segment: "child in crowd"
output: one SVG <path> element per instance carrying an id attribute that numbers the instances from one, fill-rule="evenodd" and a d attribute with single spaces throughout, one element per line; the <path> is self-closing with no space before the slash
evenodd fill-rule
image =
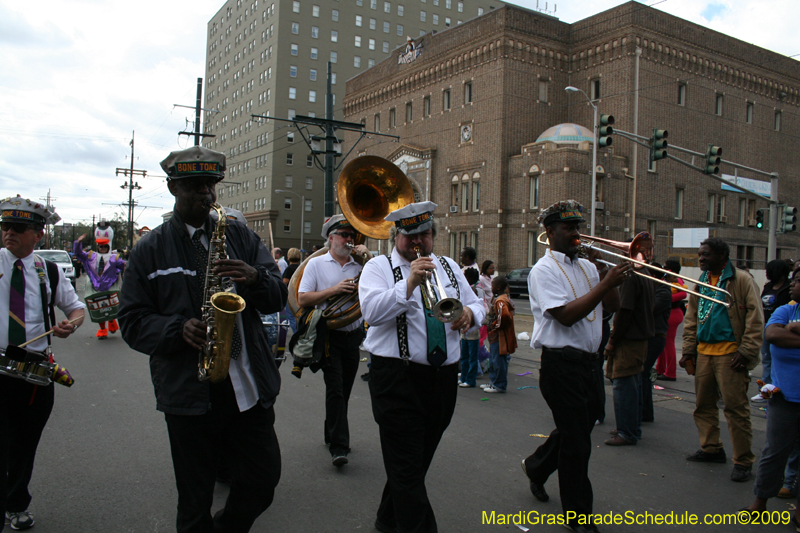
<path id="1" fill-rule="evenodd" d="M 478 353 L 480 333 L 479 325 L 474 325 L 465 332 L 461 332 L 461 358 L 460 362 L 461 372 L 461 378 L 458 386 L 465 388 L 474 388 L 476 385 L 476 381 L 478 365 Z M 477 269 L 469 268 L 464 271 L 465 278 L 479 298 L 482 299 L 482 291 L 478 285 L 479 275 Z"/>
<path id="2" fill-rule="evenodd" d="M 505 393 L 507 386 L 507 373 L 510 360 L 510 354 L 514 353 L 517 346 L 514 324 L 514 305 L 509 296 L 509 288 L 507 279 L 503 276 L 498 276 L 492 282 L 492 291 L 494 295 L 492 312 L 495 320 L 489 325 L 488 339 L 490 344 L 491 364 L 490 377 L 492 383 L 481 386 L 486 393 Z"/>

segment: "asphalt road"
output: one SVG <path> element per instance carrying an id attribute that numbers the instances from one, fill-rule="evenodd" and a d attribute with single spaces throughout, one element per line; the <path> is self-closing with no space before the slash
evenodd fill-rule
<path id="1" fill-rule="evenodd" d="M 55 408 L 41 441 L 31 487 L 34 498 L 30 508 L 37 520 L 35 532 L 173 532 L 177 499 L 165 423 L 155 404 L 146 356 L 130 350 L 117 333 L 104 342 L 94 339 L 94 326 L 87 324 L 68 340 L 55 339 L 56 360 L 68 367 L 77 381 L 70 390 L 57 385 Z M 532 498 L 519 461 L 533 451 L 553 428 L 552 417 L 538 389 L 538 353 L 522 343 L 510 366 L 509 392 L 504 395 L 488 395 L 477 389 L 460 389 L 455 416 L 439 448 L 426 482 L 441 532 L 522 531 L 515 525 L 484 524 L 487 517 L 520 513 L 560 513 L 557 475 L 546 483 L 551 501 L 543 504 Z M 322 436 L 324 386 L 321 375 L 308 372 L 299 380 L 290 375 L 290 364 L 282 365 L 283 387 L 276 406 L 276 430 L 282 447 L 282 476 L 273 505 L 260 517 L 253 532 L 371 532 L 385 478 L 376 425 L 372 417 L 367 383 L 357 378 L 350 402 L 351 463 L 339 470 L 332 467 Z M 730 513 L 752 500 L 752 483 L 735 483 L 728 480 L 732 465 L 689 464 L 683 457 L 698 448 L 697 433 L 691 415 L 694 399 L 692 382 L 679 370 L 679 380 L 656 392 L 656 422 L 643 425 L 644 437 L 637 446 L 615 448 L 602 445 L 614 421 L 610 390 L 607 386 L 607 421 L 593 432 L 594 451 L 590 467 L 596 513 L 698 513 Z M 788 531 L 789 526 L 684 526 L 620 524 L 599 527 L 602 532 L 679 531 Z M 758 456 L 764 444 L 765 412 L 753 408 L 754 450 Z M 531 532 L 566 532 L 561 526 L 526 524 Z M 227 488 L 218 484 L 214 510 L 223 506 Z M 773 501 L 770 510 L 789 510 L 785 500 Z M 723 420 L 722 437 L 730 456 L 730 440 Z M 519 315 L 517 329 L 529 328 L 530 320 Z"/>

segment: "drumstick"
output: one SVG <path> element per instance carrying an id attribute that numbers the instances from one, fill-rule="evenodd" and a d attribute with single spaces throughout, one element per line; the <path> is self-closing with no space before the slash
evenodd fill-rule
<path id="1" fill-rule="evenodd" d="M 55 327 L 48 331 L 18 346 L 19 348 L 23 348 L 31 343 L 44 337 L 50 334 L 54 331 Z M 84 317 L 82 315 L 81 317 L 76 317 L 67 323 L 72 324 Z"/>

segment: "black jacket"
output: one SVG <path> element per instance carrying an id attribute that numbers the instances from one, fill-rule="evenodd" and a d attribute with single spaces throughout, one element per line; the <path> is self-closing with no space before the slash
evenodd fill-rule
<path id="1" fill-rule="evenodd" d="M 185 322 L 193 317 L 200 320 L 197 285 L 205 282 L 205 272 L 195 273 L 193 249 L 186 226 L 175 212 L 172 218 L 143 237 L 132 250 L 123 282 L 118 319 L 123 337 L 130 347 L 150 356 L 151 375 L 154 386 L 158 410 L 171 414 L 188 415 L 205 414 L 210 406 L 210 383 L 197 380 L 199 352 L 184 341 L 182 332 Z M 236 292 L 246 300 L 246 307 L 242 313 L 245 341 L 259 395 L 259 402 L 266 407 L 273 405 L 280 388 L 280 377 L 258 312 L 268 314 L 278 312 L 286 306 L 287 289 L 282 281 L 279 269 L 268 251 L 255 233 L 239 222 L 230 221 L 226 233 L 227 254 L 232 259 L 240 259 L 259 270 L 259 283 L 249 287 L 236 283 Z M 205 227 L 215 227 L 215 223 L 209 218 Z"/>

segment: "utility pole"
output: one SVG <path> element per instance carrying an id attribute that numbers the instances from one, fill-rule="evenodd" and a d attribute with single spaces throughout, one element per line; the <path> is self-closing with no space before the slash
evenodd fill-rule
<path id="1" fill-rule="evenodd" d="M 40 200 L 46 200 L 46 206 L 48 211 L 53 211 L 51 201 L 57 200 L 57 198 L 52 198 L 51 195 L 50 189 L 48 189 L 47 197 L 40 197 Z M 49 224 L 50 223 L 46 223 L 45 228 L 45 246 L 47 249 L 51 249 L 51 240 Z"/>
<path id="2" fill-rule="evenodd" d="M 129 182 L 124 183 L 120 187 L 129 190 L 129 199 L 127 204 L 128 208 L 128 218 L 127 222 L 128 230 L 128 249 L 130 250 L 133 245 L 133 224 L 134 220 L 133 215 L 134 202 L 132 196 L 134 188 L 138 190 L 142 188 L 138 184 L 138 182 L 134 183 L 134 175 L 146 177 L 147 171 L 134 169 L 134 138 L 135 132 L 134 130 L 130 144 L 131 148 L 131 160 L 130 169 L 116 168 L 116 175 L 124 174 L 126 178 L 129 177 Z"/>
<path id="3" fill-rule="evenodd" d="M 175 107 L 180 107 L 194 109 L 195 113 L 194 131 L 183 131 L 179 132 L 179 135 L 195 136 L 194 146 L 199 146 L 202 137 L 215 137 L 214 134 L 201 133 L 201 111 L 207 111 L 217 113 L 220 111 L 213 109 L 205 109 L 201 107 L 202 101 L 202 90 L 203 78 L 197 78 L 197 84 L 196 103 L 193 108 L 184 105 L 174 104 Z"/>

